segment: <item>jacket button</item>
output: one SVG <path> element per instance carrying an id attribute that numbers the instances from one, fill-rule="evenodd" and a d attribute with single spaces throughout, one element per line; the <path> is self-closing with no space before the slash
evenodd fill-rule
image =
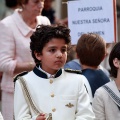
<path id="1" fill-rule="evenodd" d="M 53 80 L 50 80 L 50 84 L 54 83 L 53 82 Z"/>
<path id="2" fill-rule="evenodd" d="M 54 97 L 54 94 L 51 94 L 51 97 Z"/>
<path id="3" fill-rule="evenodd" d="M 55 112 L 56 110 L 57 109 L 53 108 L 52 111 Z"/>

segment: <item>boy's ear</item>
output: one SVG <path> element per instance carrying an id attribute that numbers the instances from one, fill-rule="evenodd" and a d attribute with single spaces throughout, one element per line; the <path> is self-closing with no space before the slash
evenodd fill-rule
<path id="1" fill-rule="evenodd" d="M 113 61 L 114 66 L 117 68 L 119 68 L 120 66 L 120 62 L 116 57 Z"/>
<path id="2" fill-rule="evenodd" d="M 36 58 L 40 61 L 41 61 L 41 58 L 42 54 L 35 51 L 34 53 Z"/>

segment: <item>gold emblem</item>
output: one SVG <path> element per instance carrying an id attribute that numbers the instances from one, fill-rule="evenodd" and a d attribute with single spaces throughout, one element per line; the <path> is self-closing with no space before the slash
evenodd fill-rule
<path id="1" fill-rule="evenodd" d="M 69 103 L 70 104 L 66 104 L 65 106 L 71 108 L 74 106 L 73 104 Z"/>

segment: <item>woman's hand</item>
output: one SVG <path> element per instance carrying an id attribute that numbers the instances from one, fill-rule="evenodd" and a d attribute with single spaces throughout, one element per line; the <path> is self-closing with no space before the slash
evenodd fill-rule
<path id="1" fill-rule="evenodd" d="M 46 118 L 45 114 L 41 113 L 36 119 L 37 120 L 45 120 Z"/>
<path id="2" fill-rule="evenodd" d="M 33 70 L 35 66 L 35 63 L 33 62 L 21 62 L 23 63 L 18 63 L 17 62 L 16 67 L 14 71 L 14 74 L 16 74 L 20 73 L 24 71 L 28 71 L 28 72 Z"/>

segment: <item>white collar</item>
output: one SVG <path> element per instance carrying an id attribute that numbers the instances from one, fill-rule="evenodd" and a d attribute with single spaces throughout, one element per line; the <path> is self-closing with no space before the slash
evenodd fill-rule
<path id="1" fill-rule="evenodd" d="M 35 30 L 35 29 L 30 28 L 24 21 L 19 13 L 19 11 L 22 9 L 16 9 L 14 12 L 14 14 L 12 16 L 15 23 L 23 35 L 26 36 L 33 33 Z"/>
<path id="2" fill-rule="evenodd" d="M 49 77 L 47 78 L 54 78 L 55 75 L 52 75 L 43 70 L 39 65 L 39 68 L 38 69 L 43 72 Z"/>

